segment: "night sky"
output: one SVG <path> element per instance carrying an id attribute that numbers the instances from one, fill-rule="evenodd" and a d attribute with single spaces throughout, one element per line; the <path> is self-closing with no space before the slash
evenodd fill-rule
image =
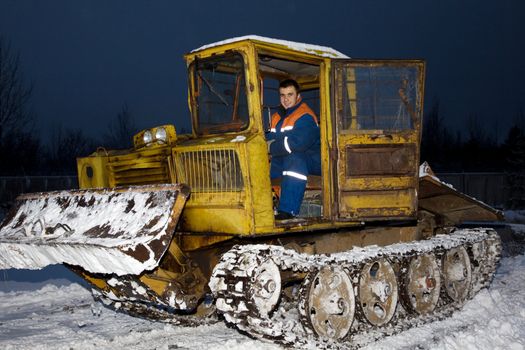
<path id="1" fill-rule="evenodd" d="M 32 109 L 37 119 L 37 125 L 44 136 L 60 125 L 67 128 L 81 128 L 90 136 L 106 133 L 108 121 L 116 116 L 126 102 L 139 128 L 171 123 L 179 129 L 189 127 L 185 65 L 182 59 L 183 54 L 202 45 L 228 38 L 252 34 L 307 43 L 330 46 L 354 58 L 421 58 L 427 60 L 426 104 L 427 110 L 436 98 L 440 101 L 441 110 L 449 125 L 457 129 L 465 128 L 468 114 L 476 114 L 487 131 L 497 128 L 501 141 L 520 108 L 525 109 L 525 25 L 522 21 L 525 10 L 525 0 L 486 1 L 474 0 L 362 1 L 291 1 L 190 1 L 186 3 L 175 1 L 142 1 L 0 0 L 0 33 L 20 55 L 22 70 L 27 81 L 33 84 Z"/>

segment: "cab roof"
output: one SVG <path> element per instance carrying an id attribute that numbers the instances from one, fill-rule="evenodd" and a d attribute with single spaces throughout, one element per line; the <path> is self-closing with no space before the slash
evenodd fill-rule
<path id="1" fill-rule="evenodd" d="M 214 47 L 241 41 L 249 41 L 279 46 L 289 49 L 310 54 L 313 55 L 324 58 L 350 58 L 342 53 L 329 47 L 296 42 L 278 39 L 269 38 L 256 35 L 248 35 L 246 36 L 232 38 L 205 45 L 191 51 L 191 53 L 195 53 L 207 49 Z"/>

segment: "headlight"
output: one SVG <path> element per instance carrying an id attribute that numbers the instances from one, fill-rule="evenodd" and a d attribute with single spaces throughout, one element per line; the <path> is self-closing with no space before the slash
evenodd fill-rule
<path id="1" fill-rule="evenodd" d="M 167 142 L 167 133 L 165 128 L 163 127 L 158 127 L 155 132 L 155 139 L 158 141 L 165 143 Z"/>
<path id="2" fill-rule="evenodd" d="M 148 130 L 144 132 L 143 137 L 143 142 L 146 144 L 148 144 L 152 142 L 153 138 L 152 133 Z"/>
<path id="3" fill-rule="evenodd" d="M 177 136 L 174 125 L 162 125 L 152 128 L 143 130 L 133 136 L 134 148 L 139 149 L 145 147 L 164 147 L 168 145 L 172 145 L 176 143 L 177 139 Z"/>

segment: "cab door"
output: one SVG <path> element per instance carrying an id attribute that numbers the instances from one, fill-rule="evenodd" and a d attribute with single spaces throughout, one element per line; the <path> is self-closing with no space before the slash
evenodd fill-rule
<path id="1" fill-rule="evenodd" d="M 337 151 L 332 153 L 336 158 L 336 180 L 337 188 L 336 215 L 339 220 L 371 220 L 414 219 L 417 214 L 417 200 L 418 172 L 424 87 L 424 62 L 415 60 L 405 61 L 352 60 L 333 60 L 332 67 L 332 109 L 334 137 Z"/>

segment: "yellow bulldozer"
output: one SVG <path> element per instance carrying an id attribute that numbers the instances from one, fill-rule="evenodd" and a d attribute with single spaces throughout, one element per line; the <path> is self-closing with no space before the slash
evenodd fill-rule
<path id="1" fill-rule="evenodd" d="M 38 269 L 50 264 L 64 263 L 93 286 L 93 293 L 107 305 L 134 315 L 172 322 L 193 324 L 223 319 L 253 336 L 291 345 L 311 343 L 359 344 L 360 334 L 389 334 L 452 312 L 490 282 L 499 260 L 502 243 L 493 229 L 458 228 L 463 222 L 502 220 L 501 213 L 440 181 L 425 162 L 420 167 L 420 150 L 425 72 L 423 60 L 380 60 L 352 59 L 332 48 L 248 35 L 204 46 L 186 54 L 192 134 L 177 135 L 174 125 L 164 125 L 141 131 L 134 137 L 132 150 L 108 150 L 103 148 L 77 161 L 80 190 L 27 194 L 20 196 L 0 227 L 0 268 Z M 270 180 L 270 161 L 266 139 L 271 114 L 278 108 L 280 80 L 294 78 L 300 85 L 302 97 L 319 117 L 322 175 L 309 177 L 299 216 L 286 220 L 274 220 L 279 181 Z"/>

